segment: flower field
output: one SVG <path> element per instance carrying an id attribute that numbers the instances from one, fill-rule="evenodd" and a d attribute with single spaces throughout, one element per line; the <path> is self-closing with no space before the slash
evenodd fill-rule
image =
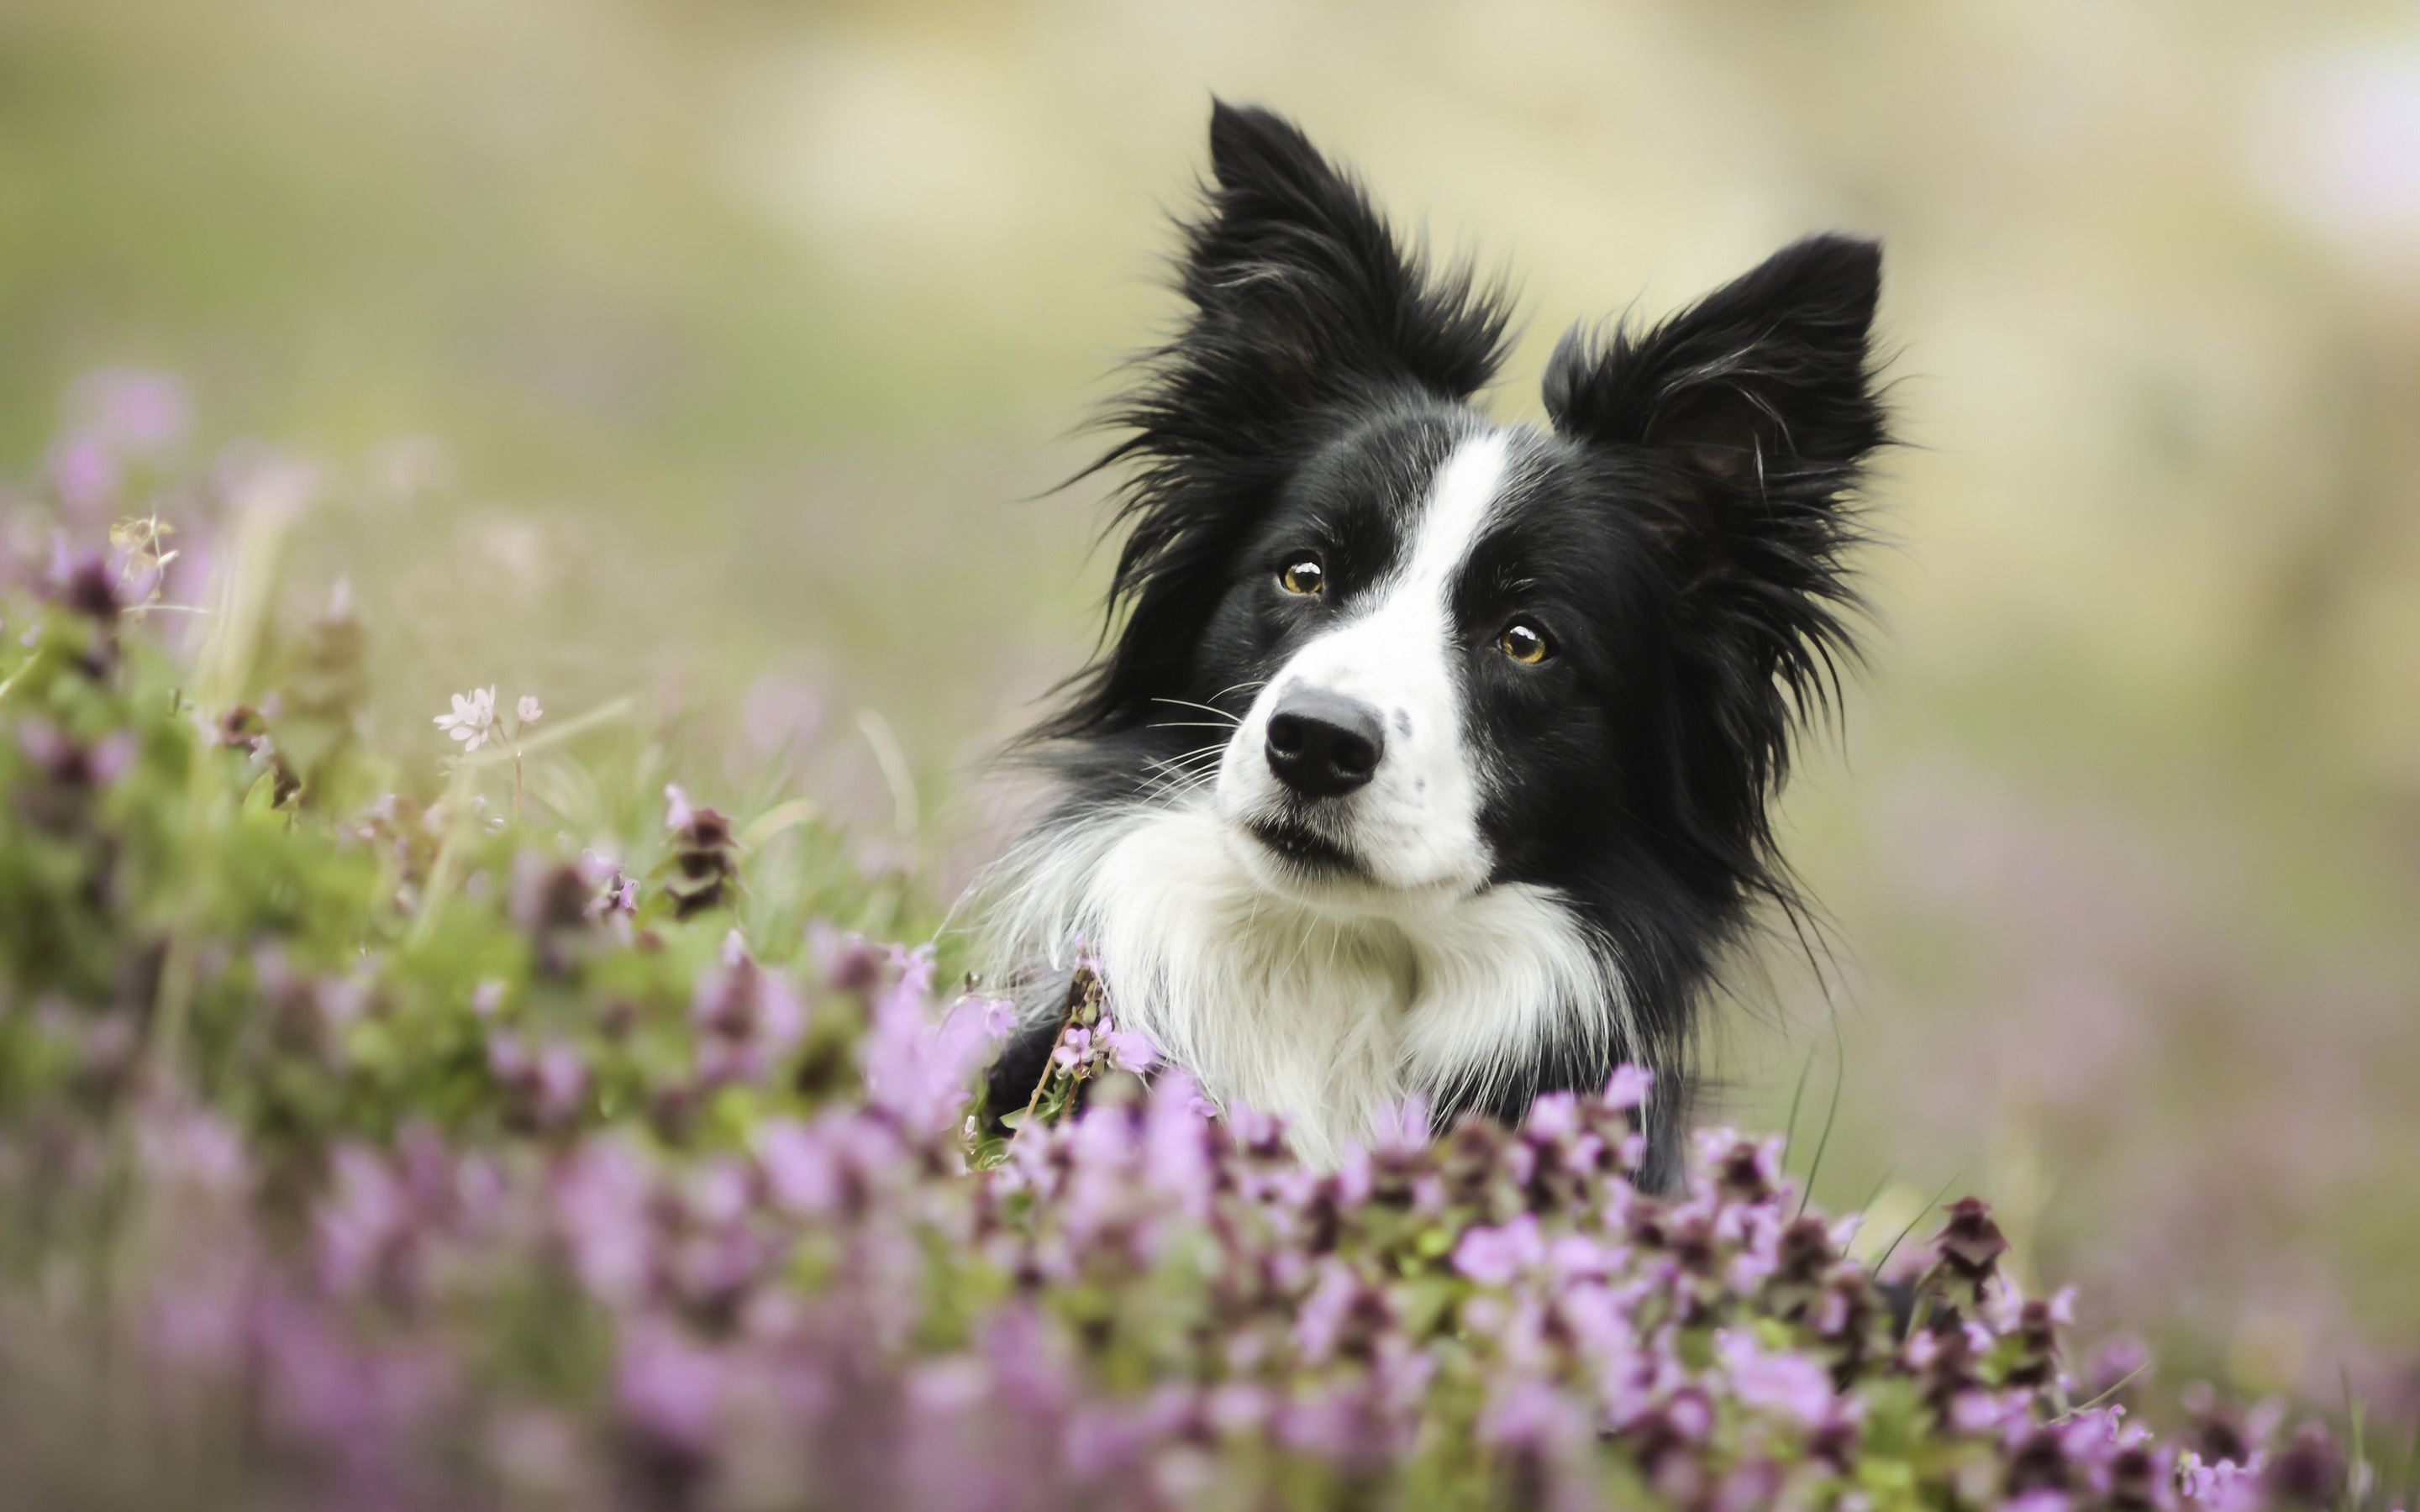
<path id="1" fill-rule="evenodd" d="M 807 796 L 768 793 L 722 812 L 696 800 L 624 707 L 547 709 L 542 692 L 473 686 L 434 718 L 458 750 L 432 787 L 364 738 L 364 625 L 342 591 L 289 617 L 277 580 L 289 475 L 262 455 L 190 475 L 157 461 L 175 391 L 122 377 L 0 510 L 0 1457 L 23 1504 L 349 1507 L 2411 1507 L 2414 1454 L 2367 1441 L 2357 1402 L 2335 1423 L 2194 1393 L 2152 1432 L 2137 1357 L 2070 1339 L 2068 1296 L 2022 1296 L 1987 1206 L 1962 1197 L 1885 1242 L 1807 1204 L 1782 1177 L 1784 1137 L 1702 1133 L 1685 1192 L 1654 1197 L 1631 1186 L 1649 1078 L 1625 1072 L 1597 1096 L 1544 1098 L 1518 1131 L 1470 1120 L 1433 1139 L 1420 1110 L 1333 1172 L 1295 1163 L 1272 1119 L 1209 1105 L 1094 994 L 1077 998 L 1052 1076 L 1027 1110 L 981 1110 L 971 1093 L 1007 1016 L 921 944 L 939 920 L 896 876 L 865 871 Z"/>

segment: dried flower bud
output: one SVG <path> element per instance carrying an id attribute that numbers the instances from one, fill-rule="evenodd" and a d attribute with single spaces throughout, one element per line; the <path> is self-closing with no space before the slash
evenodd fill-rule
<path id="1" fill-rule="evenodd" d="M 737 846 L 728 820 L 710 808 L 690 809 L 685 799 L 675 798 L 672 810 L 677 819 L 662 887 L 673 900 L 675 918 L 685 919 L 728 902 L 737 879 Z"/>

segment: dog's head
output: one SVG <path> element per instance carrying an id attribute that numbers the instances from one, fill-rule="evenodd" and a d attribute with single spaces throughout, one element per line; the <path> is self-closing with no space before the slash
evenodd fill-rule
<path id="1" fill-rule="evenodd" d="M 1843 498 L 1884 433 L 1868 359 L 1880 259 L 1873 244 L 1832 236 L 1802 240 L 1659 327 L 1567 334 L 1544 378 L 1551 429 L 1495 425 L 1468 404 L 1503 356 L 1507 301 L 1462 265 L 1438 272 L 1394 237 L 1360 190 L 1277 116 L 1218 105 L 1206 214 L 1187 224 L 1180 283 L 1193 314 L 1109 419 L 1127 433 L 1104 464 L 1132 464 L 1121 517 L 1131 525 L 1114 584 L 1124 619 L 1063 713 L 1044 729 L 1214 806 L 1232 849 L 1266 887 L 1325 909 L 1404 914 L 1512 879 L 1572 887 L 1590 873 L 1700 893 L 1716 911 L 1774 881 L 1765 815 L 1796 717 L 1825 697 L 1847 641 L 1841 555 L 1856 532 Z"/>

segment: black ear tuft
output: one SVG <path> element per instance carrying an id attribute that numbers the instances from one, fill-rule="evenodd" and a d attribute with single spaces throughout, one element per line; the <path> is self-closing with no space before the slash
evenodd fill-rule
<path id="1" fill-rule="evenodd" d="M 1196 313 L 1189 331 L 1155 356 L 1163 380 L 1209 388 L 1225 406 L 1257 393 L 1264 402 L 1242 417 L 1258 425 L 1301 419 L 1299 410 L 1374 387 L 1409 385 L 1448 399 L 1464 399 L 1489 379 L 1501 360 L 1507 315 L 1503 299 L 1461 264 L 1433 274 L 1419 250 L 1402 245 L 1354 177 L 1325 160 L 1296 127 L 1270 111 L 1214 101 L 1210 136 L 1213 182 L 1206 188 L 1207 214 L 1187 224 L 1180 284 Z"/>
<path id="2" fill-rule="evenodd" d="M 1838 700 L 1839 662 L 1856 655 L 1848 614 L 1860 603 L 1845 558 L 1863 538 L 1853 495 L 1867 457 L 1888 440 L 1869 355 L 1881 253 L 1873 241 L 1821 235 L 1795 243 L 1683 313 L 1644 332 L 1618 327 L 1607 336 L 1575 330 L 1559 346 L 1545 373 L 1544 400 L 1559 433 L 1588 447 L 1621 453 L 1637 464 L 1628 498 L 1667 549 L 1674 591 L 1674 722 L 1684 748 L 1676 764 L 1702 834 L 1716 837 L 1730 872 L 1788 904 L 1786 885 L 1774 866 L 1765 804 L 1787 772 L 1791 732 L 1801 717 Z"/>
<path id="3" fill-rule="evenodd" d="M 1435 270 L 1418 247 L 1400 242 L 1353 177 L 1326 161 L 1293 124 L 1266 110 L 1215 102 L 1210 130 L 1212 170 L 1201 215 L 1183 223 L 1177 283 L 1190 308 L 1175 333 L 1134 363 L 1135 379 L 1101 417 L 1105 427 L 1125 433 L 1094 468 L 1129 466 L 1116 519 L 1129 527 L 1111 588 L 1112 624 L 1125 610 L 1110 649 L 1075 681 L 1067 706 L 1033 733 L 1040 741 L 1140 723 L 1153 697 L 1172 694 L 1196 634 L 1215 605 L 1228 555 L 1271 504 L 1284 480 L 1348 414 L 1462 401 L 1492 378 L 1505 347 L 1509 299 L 1463 262 Z"/>
<path id="4" fill-rule="evenodd" d="M 1258 106 L 1237 106 L 1214 98 L 1209 137 L 1213 177 L 1220 189 L 1234 193 L 1278 193 L 1289 186 L 1304 198 L 1332 191 L 1340 179 L 1297 127 L 1273 112 Z"/>
<path id="5" fill-rule="evenodd" d="M 1722 478 L 1761 470 L 1849 469 L 1886 439 L 1869 372 L 1869 332 L 1879 294 L 1880 247 L 1872 241 L 1825 234 L 1797 241 L 1690 309 L 1641 335 L 1618 328 L 1608 342 L 1576 327 L 1560 341 L 1544 375 L 1544 400 L 1558 430 L 1579 440 L 1676 448 L 1679 460 Z"/>

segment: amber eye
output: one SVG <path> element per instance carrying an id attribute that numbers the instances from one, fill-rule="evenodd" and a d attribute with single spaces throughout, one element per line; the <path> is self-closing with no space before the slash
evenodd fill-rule
<path id="1" fill-rule="evenodd" d="M 1548 642 L 1543 633 L 1528 624 L 1516 621 L 1500 634 L 1498 647 L 1509 658 L 1525 665 L 1535 665 L 1544 661 L 1549 654 Z"/>
<path id="2" fill-rule="evenodd" d="M 1325 568 L 1316 558 L 1307 558 L 1285 568 L 1280 576 L 1280 583 L 1288 592 L 1298 594 L 1310 594 L 1319 593 L 1325 583 Z"/>

